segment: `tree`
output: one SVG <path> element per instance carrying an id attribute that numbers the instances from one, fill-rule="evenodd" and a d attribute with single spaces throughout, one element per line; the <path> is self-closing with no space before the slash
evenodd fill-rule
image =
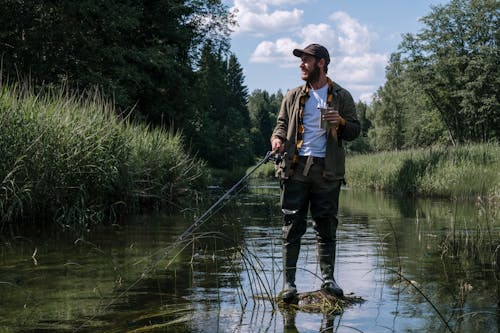
<path id="1" fill-rule="evenodd" d="M 63 84 L 72 89 L 88 89 L 97 86 L 114 99 L 119 111 L 134 109 L 133 116 L 157 124 L 173 125 L 177 128 L 184 128 L 192 119 L 191 90 L 194 77 L 193 68 L 199 56 L 202 45 L 209 41 L 220 48 L 228 48 L 229 29 L 232 23 L 232 17 L 220 0 L 158 0 L 125 2 L 116 0 L 102 1 L 87 0 L 71 1 L 0 0 L 1 13 L 0 44 L 2 63 L 2 75 L 15 79 L 19 76 L 30 78 L 35 85 Z"/>
<path id="2" fill-rule="evenodd" d="M 228 138 L 232 153 L 235 158 L 233 165 L 247 165 L 253 162 L 253 157 L 254 153 L 251 140 L 250 133 L 251 122 L 247 106 L 249 96 L 247 87 L 244 84 L 244 79 L 243 70 L 235 55 L 231 54 L 227 63 L 227 69 L 226 80 L 228 84 L 228 98 L 229 110 L 228 108 L 229 126 L 233 127 L 233 132 L 232 136 Z"/>
<path id="3" fill-rule="evenodd" d="M 212 44 L 207 43 L 201 52 L 196 81 L 195 120 L 193 124 L 197 124 L 193 134 L 194 141 L 192 143 L 199 155 L 208 161 L 209 165 L 216 168 L 232 169 L 239 166 L 247 165 L 252 162 L 253 155 L 250 137 L 250 122 L 247 107 L 247 89 L 244 85 L 244 78 L 241 67 L 234 55 L 230 55 L 228 61 L 223 57 L 221 49 L 216 49 Z"/>
<path id="4" fill-rule="evenodd" d="M 269 139 L 272 133 L 273 127 L 270 117 L 271 110 L 270 97 L 268 92 L 257 89 L 251 95 L 248 102 L 248 108 L 251 119 L 251 131 L 254 150 L 257 155 L 265 155 L 269 148 Z"/>
<path id="5" fill-rule="evenodd" d="M 368 109 L 368 105 L 361 101 L 357 101 L 359 102 L 356 105 L 356 111 L 358 118 L 360 122 L 361 134 L 361 136 L 366 137 L 369 129 L 372 127 L 371 121 L 367 118 Z"/>
<path id="6" fill-rule="evenodd" d="M 257 155 L 263 156 L 270 150 L 270 139 L 275 125 L 278 112 L 284 95 L 279 91 L 275 94 L 270 95 L 267 91 L 258 89 L 253 91 L 248 101 L 248 109 L 250 114 L 251 124 L 251 132 L 254 150 Z"/>
<path id="7" fill-rule="evenodd" d="M 500 138 L 500 105 L 499 101 L 500 71 L 500 57 L 498 48 L 500 36 L 500 25 L 498 19 L 500 2 L 493 0 L 452 0 L 448 5 L 432 7 L 432 13 L 422 19 L 426 27 L 416 35 L 407 34 L 400 47 L 405 65 L 414 84 L 420 87 L 439 114 L 442 122 L 446 127 L 453 143 L 472 141 L 486 141 Z"/>
<path id="8" fill-rule="evenodd" d="M 359 100 L 356 105 L 356 111 L 358 119 L 360 122 L 361 132 L 359 136 L 354 140 L 350 142 L 345 142 L 346 150 L 350 152 L 354 152 L 361 153 L 368 152 L 372 150 L 369 140 L 368 136 L 368 132 L 371 128 L 372 124 L 369 118 L 369 108 L 367 104 Z"/>
<path id="9" fill-rule="evenodd" d="M 372 146 L 379 150 L 387 150 L 428 146 L 440 142 L 448 142 L 445 128 L 434 105 L 430 101 L 427 94 L 423 92 L 419 85 L 415 84 L 404 62 L 401 61 L 400 54 L 395 53 L 391 56 L 390 63 L 386 69 L 386 83 L 377 91 L 370 109 L 366 117 L 373 122 L 373 128 L 369 130 L 369 137 Z M 360 120 L 364 128 L 362 117 L 361 113 Z"/>
<path id="10" fill-rule="evenodd" d="M 402 78 L 402 68 L 399 57 L 396 53 L 391 56 L 390 63 L 386 69 L 386 82 L 384 86 L 379 88 L 376 94 L 372 105 L 373 111 L 373 121 L 375 125 L 374 130 L 370 133 L 373 144 L 377 149 L 388 150 L 401 149 L 404 144 L 403 137 L 404 139 L 403 131 L 405 106 L 404 97 L 404 88 L 402 88 L 403 79 Z"/>

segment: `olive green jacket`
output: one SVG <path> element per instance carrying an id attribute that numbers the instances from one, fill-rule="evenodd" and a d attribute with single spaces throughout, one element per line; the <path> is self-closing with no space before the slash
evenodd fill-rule
<path id="1" fill-rule="evenodd" d="M 355 106 L 352 96 L 348 91 L 332 81 L 333 85 L 333 100 L 330 106 L 339 111 L 340 116 L 345 120 L 345 125 L 340 125 L 337 131 L 337 138 L 333 135 L 331 131 L 327 131 L 327 140 L 325 162 L 323 175 L 326 179 L 335 180 L 343 180 L 345 172 L 345 152 L 341 142 L 344 140 L 351 141 L 358 137 L 360 130 L 360 124 L 357 118 Z M 282 179 L 287 179 L 291 174 L 291 169 L 293 157 L 296 151 L 297 135 L 297 130 L 299 122 L 299 117 L 300 97 L 307 94 L 305 85 L 296 88 L 287 92 L 283 99 L 277 119 L 277 123 L 270 140 L 276 137 L 280 138 L 285 145 L 285 150 L 286 154 L 283 160 L 276 168 L 276 176 Z"/>

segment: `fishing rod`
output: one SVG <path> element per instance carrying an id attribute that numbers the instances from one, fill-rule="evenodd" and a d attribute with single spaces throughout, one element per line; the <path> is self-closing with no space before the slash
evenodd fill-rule
<path id="1" fill-rule="evenodd" d="M 143 274 L 126 288 L 116 297 L 111 300 L 108 304 L 101 309 L 102 311 L 106 310 L 119 299 L 124 296 L 150 273 L 159 262 L 167 257 L 172 249 L 181 241 L 185 240 L 189 236 L 203 224 L 209 218 L 207 218 L 212 212 L 218 206 L 236 189 L 261 166 L 270 161 L 274 161 L 277 165 L 281 162 L 286 154 L 280 154 L 275 152 L 269 151 L 261 161 L 259 162 L 223 195 L 197 219 L 171 244 L 165 248 L 162 249 L 162 255 L 157 259 L 143 271 Z M 87 324 L 97 317 L 97 314 L 94 314 L 73 331 L 74 333 L 80 331 Z M 151 255 L 150 259 L 155 255 Z"/>
<path id="2" fill-rule="evenodd" d="M 190 235 L 206 221 L 207 216 L 236 189 L 261 166 L 270 161 L 274 161 L 277 165 L 284 159 L 284 155 L 271 151 L 269 151 L 262 160 L 258 163 L 249 171 L 222 196 L 209 208 L 184 231 L 177 239 L 177 241 L 181 241 Z"/>

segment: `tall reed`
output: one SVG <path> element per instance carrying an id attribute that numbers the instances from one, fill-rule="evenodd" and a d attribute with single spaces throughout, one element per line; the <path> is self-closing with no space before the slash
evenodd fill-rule
<path id="1" fill-rule="evenodd" d="M 30 89 L 15 85 L 0 84 L 0 229 L 9 224 L 16 224 L 22 221 L 36 224 L 56 221 L 60 226 L 84 230 L 92 224 L 104 221 L 123 211 L 135 211 L 145 206 L 165 207 L 175 205 L 180 194 L 200 187 L 203 181 L 204 163 L 191 156 L 182 145 L 181 134 L 166 130 L 149 128 L 118 119 L 112 106 L 96 90 L 79 95 L 69 93 L 63 89 L 50 89 L 35 95 Z"/>

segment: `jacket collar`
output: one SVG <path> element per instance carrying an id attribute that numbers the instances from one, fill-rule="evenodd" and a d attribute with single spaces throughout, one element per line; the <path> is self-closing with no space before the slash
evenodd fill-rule
<path id="1" fill-rule="evenodd" d="M 336 92 L 337 92 L 342 89 L 341 88 L 339 85 L 328 77 L 327 78 L 327 82 L 329 86 L 329 91 Z M 310 88 L 307 82 L 302 86 L 301 91 L 301 95 L 308 97 L 309 90 Z"/>

